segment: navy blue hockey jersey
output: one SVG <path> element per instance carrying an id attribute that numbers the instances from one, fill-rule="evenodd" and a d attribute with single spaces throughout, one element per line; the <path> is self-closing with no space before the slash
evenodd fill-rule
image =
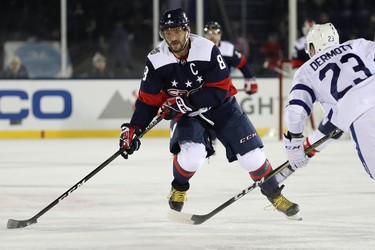
<path id="1" fill-rule="evenodd" d="M 229 70 L 218 48 L 210 41 L 194 34 L 190 34 L 190 47 L 188 55 L 184 58 L 176 58 L 173 53 L 169 50 L 167 43 L 163 41 L 153 50 L 147 56 L 145 69 L 131 122 L 144 128 L 150 123 L 157 113 L 159 108 L 165 100 L 171 97 L 182 95 L 188 96 L 192 105 L 197 108 L 209 107 L 214 108 L 220 106 L 229 97 L 235 95 L 237 91 L 229 77 Z"/>

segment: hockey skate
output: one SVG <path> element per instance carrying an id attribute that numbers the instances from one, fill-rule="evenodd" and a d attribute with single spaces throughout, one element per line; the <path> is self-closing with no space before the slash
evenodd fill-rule
<path id="1" fill-rule="evenodd" d="M 284 187 L 284 185 L 282 185 L 282 186 L 275 190 L 271 195 L 267 196 L 268 200 L 272 203 L 273 207 L 278 211 L 286 215 L 288 219 L 295 220 L 302 220 L 302 218 L 299 214 L 299 205 L 290 201 L 285 197 L 281 194 L 281 192 Z"/>
<path id="2" fill-rule="evenodd" d="M 179 212 L 182 210 L 184 203 L 185 200 L 186 202 L 186 191 L 179 191 L 172 187 L 170 193 L 168 197 L 169 199 L 169 204 L 170 208 Z"/>

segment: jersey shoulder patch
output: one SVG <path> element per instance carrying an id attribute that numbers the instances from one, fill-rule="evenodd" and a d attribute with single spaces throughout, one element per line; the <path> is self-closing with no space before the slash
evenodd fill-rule
<path id="1" fill-rule="evenodd" d="M 153 49 L 149 54 L 152 55 L 159 53 L 160 53 L 160 49 L 157 47 Z"/>
<path id="2" fill-rule="evenodd" d="M 151 63 L 154 68 L 157 69 L 166 65 L 170 64 L 177 63 L 176 59 L 173 54 L 169 51 L 167 43 L 163 40 L 160 44 L 149 53 L 147 57 Z"/>

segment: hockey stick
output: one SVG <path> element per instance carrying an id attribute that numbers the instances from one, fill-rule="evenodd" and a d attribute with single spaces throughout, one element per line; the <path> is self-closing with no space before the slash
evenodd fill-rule
<path id="1" fill-rule="evenodd" d="M 212 211 L 206 214 L 202 215 L 192 214 L 181 212 L 174 210 L 170 210 L 167 216 L 170 220 L 182 223 L 198 225 L 203 223 L 218 213 L 250 192 L 273 177 L 277 179 L 278 183 L 280 183 L 286 179 L 290 175 L 296 170 L 291 167 L 288 161 L 287 161 L 274 170 L 266 179 L 255 182 L 251 185 L 216 208 Z M 306 154 L 321 145 L 329 139 L 341 132 L 341 129 L 335 129 L 330 133 L 320 139 L 305 150 Z"/>
<path id="2" fill-rule="evenodd" d="M 269 61 L 265 61 L 263 65 L 264 68 L 267 69 L 271 70 L 288 77 L 291 77 L 291 73 L 288 72 L 282 69 L 277 67 L 278 66 L 271 65 Z"/>
<path id="3" fill-rule="evenodd" d="M 120 149 L 106 160 L 90 173 L 64 193 L 46 207 L 30 219 L 24 220 L 19 220 L 9 219 L 7 225 L 7 229 L 22 228 L 32 224 L 37 223 L 37 219 L 40 217 L 52 208 L 69 195 L 76 190 L 85 183 L 92 177 L 105 167 L 120 155 L 125 153 L 124 149 Z M 138 139 L 142 138 L 145 134 L 158 124 L 163 118 L 160 115 L 152 121 L 149 125 L 141 134 L 136 137 Z"/>

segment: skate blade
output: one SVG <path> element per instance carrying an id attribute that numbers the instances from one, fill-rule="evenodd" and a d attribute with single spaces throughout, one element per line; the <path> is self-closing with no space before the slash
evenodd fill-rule
<path id="1" fill-rule="evenodd" d="M 302 221 L 302 218 L 298 212 L 297 214 L 290 216 L 286 216 L 288 219 L 298 221 Z"/>

